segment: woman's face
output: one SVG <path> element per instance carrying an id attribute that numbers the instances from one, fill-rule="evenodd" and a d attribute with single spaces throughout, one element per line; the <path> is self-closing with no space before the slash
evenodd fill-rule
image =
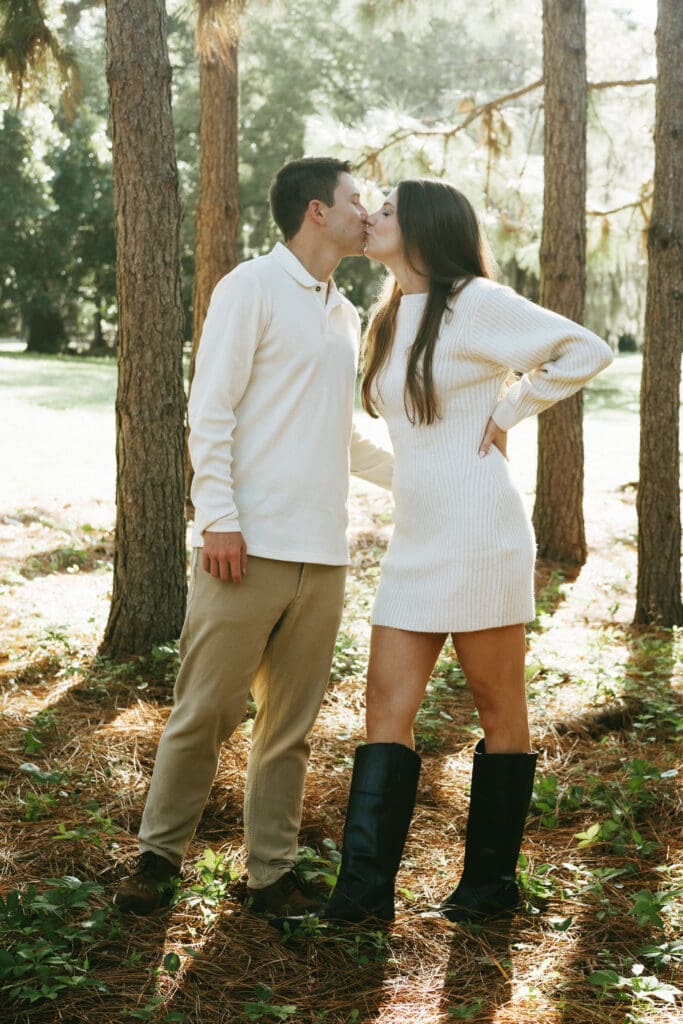
<path id="1" fill-rule="evenodd" d="M 397 215 L 397 189 L 394 189 L 387 197 L 379 210 L 370 215 L 368 219 L 366 246 L 366 255 L 387 265 L 403 260 L 404 254 L 404 246 Z"/>

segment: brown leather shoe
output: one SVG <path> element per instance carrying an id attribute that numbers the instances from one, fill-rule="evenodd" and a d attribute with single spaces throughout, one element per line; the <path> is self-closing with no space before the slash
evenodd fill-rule
<path id="1" fill-rule="evenodd" d="M 250 902 L 250 909 L 258 913 L 265 913 L 277 916 L 281 916 L 293 914 L 303 915 L 308 914 L 315 915 L 322 907 L 324 903 L 324 897 L 314 898 L 307 894 L 294 869 L 292 869 L 280 877 L 277 881 L 264 888 L 258 889 L 247 888 L 247 897 Z"/>
<path id="2" fill-rule="evenodd" d="M 139 856 L 135 871 L 122 882 L 114 898 L 114 902 L 119 910 L 142 915 L 149 914 L 168 905 L 174 889 L 173 880 L 180 876 L 179 868 L 163 857 L 147 850 Z"/>

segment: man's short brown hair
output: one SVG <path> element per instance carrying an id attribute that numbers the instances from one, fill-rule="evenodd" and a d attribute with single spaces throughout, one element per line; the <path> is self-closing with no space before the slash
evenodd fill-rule
<path id="1" fill-rule="evenodd" d="M 334 194 L 340 174 L 352 172 L 350 162 L 328 157 L 312 157 L 299 159 L 286 163 L 277 173 L 270 187 L 269 196 L 272 215 L 285 240 L 291 239 L 301 228 L 308 205 L 313 199 L 317 199 L 329 206 L 334 206 Z"/>

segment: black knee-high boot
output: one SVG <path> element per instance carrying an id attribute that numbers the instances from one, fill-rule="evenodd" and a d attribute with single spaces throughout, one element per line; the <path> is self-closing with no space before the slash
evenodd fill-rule
<path id="1" fill-rule="evenodd" d="M 384 921 L 394 920 L 394 885 L 414 808 L 421 758 L 411 749 L 398 743 L 374 743 L 359 747 L 356 751 L 343 838 L 341 867 L 334 891 L 318 916 L 323 921 L 359 922 L 372 918 Z M 305 918 L 286 917 L 271 921 L 277 927 L 300 925 Z"/>
<path id="2" fill-rule="evenodd" d="M 397 743 L 375 743 L 359 747 L 356 752 L 343 839 L 341 868 L 333 894 L 320 915 L 321 919 L 355 922 L 371 917 L 386 921 L 394 920 L 394 885 L 414 808 L 421 760 L 414 750 Z"/>
<path id="3" fill-rule="evenodd" d="M 520 897 L 515 875 L 524 826 L 532 793 L 537 754 L 486 754 L 484 740 L 480 740 L 474 750 L 470 805 L 467 825 L 464 870 L 458 886 L 443 902 L 439 909 L 449 920 L 458 921 L 491 917 L 517 907 Z"/>

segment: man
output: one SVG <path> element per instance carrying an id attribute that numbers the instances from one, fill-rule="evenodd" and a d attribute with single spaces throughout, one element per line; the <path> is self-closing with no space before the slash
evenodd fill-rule
<path id="1" fill-rule="evenodd" d="M 269 191 L 273 216 L 285 239 L 267 255 L 241 264 L 217 284 L 206 318 L 189 403 L 190 437 L 195 518 L 187 613 L 180 641 L 181 665 L 175 688 L 175 703 L 160 743 L 139 835 L 141 855 L 134 873 L 121 884 L 115 900 L 119 908 L 145 914 L 165 905 L 213 783 L 221 745 L 241 722 L 250 690 L 257 704 L 245 790 L 244 814 L 249 892 L 253 909 L 279 914 L 312 911 L 318 906 L 301 888 L 294 869 L 311 730 L 323 700 L 342 609 L 348 551 L 345 533 L 349 462 L 352 473 L 389 488 L 393 465 L 391 455 L 354 431 L 352 420 L 359 333 L 359 316 L 330 278 L 340 258 L 364 251 L 366 214 L 348 163 L 326 158 L 308 158 L 284 165 Z"/>

